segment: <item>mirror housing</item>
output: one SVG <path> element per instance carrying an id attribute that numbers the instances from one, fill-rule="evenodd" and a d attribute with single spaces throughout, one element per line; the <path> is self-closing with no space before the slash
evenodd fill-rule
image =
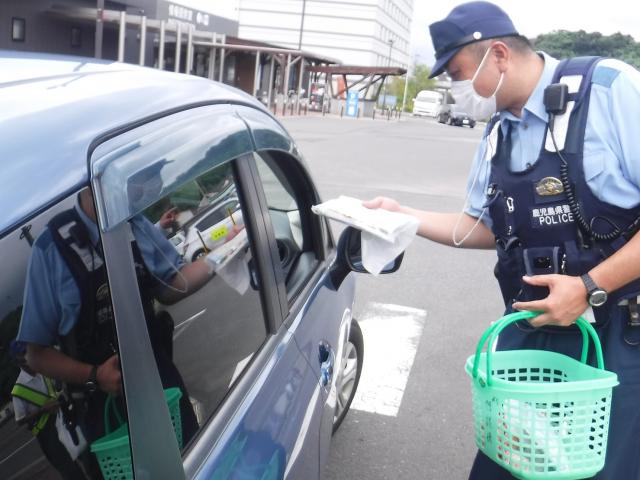
<path id="1" fill-rule="evenodd" d="M 340 236 L 337 247 L 337 259 L 331 271 L 331 278 L 337 289 L 350 272 L 363 273 L 369 273 L 364 267 L 362 260 L 361 237 L 361 231 L 353 227 L 348 226 Z M 394 273 L 400 268 L 404 254 L 403 252 L 385 267 L 380 273 L 385 274 Z"/>

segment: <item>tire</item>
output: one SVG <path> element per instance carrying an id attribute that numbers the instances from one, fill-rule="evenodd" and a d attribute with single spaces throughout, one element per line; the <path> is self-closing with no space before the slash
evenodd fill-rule
<path id="1" fill-rule="evenodd" d="M 438 123 L 442 123 L 441 124 L 445 123 L 445 120 L 443 115 L 438 115 L 437 119 Z"/>
<path id="2" fill-rule="evenodd" d="M 337 401 L 334 416 L 332 434 L 337 431 L 347 414 L 356 393 L 362 371 L 364 354 L 364 343 L 361 329 L 357 321 L 354 318 L 351 323 L 350 335 L 346 346 L 344 366 L 338 379 L 337 391 L 336 397 Z"/>
<path id="3" fill-rule="evenodd" d="M 194 262 L 206 254 L 205 250 L 203 249 L 198 249 L 197 251 L 193 253 L 191 260 L 193 262 Z"/>

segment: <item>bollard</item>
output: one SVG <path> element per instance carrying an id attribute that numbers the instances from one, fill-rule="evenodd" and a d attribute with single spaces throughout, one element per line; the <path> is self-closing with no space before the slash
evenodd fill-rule
<path id="1" fill-rule="evenodd" d="M 359 119 L 360 117 L 360 107 L 358 107 L 357 110 L 356 114 L 356 118 Z"/>
<path id="2" fill-rule="evenodd" d="M 323 117 L 324 117 L 326 113 L 326 109 L 324 105 L 322 107 L 322 113 Z"/>
<path id="3" fill-rule="evenodd" d="M 344 106 L 341 106 L 340 113 L 340 117 L 342 118 L 343 116 Z"/>
<path id="4" fill-rule="evenodd" d="M 274 103 L 272 109 L 273 107 L 273 111 L 274 117 L 277 113 L 277 104 Z"/>
<path id="5" fill-rule="evenodd" d="M 389 108 L 387 108 L 387 120 L 390 120 L 391 114 L 391 109 Z"/>
<path id="6" fill-rule="evenodd" d="M 293 115 L 294 105 L 292 102 L 290 105 L 290 113 L 291 117 Z"/>
<path id="7" fill-rule="evenodd" d="M 375 105 L 373 109 L 372 119 L 375 120 L 376 110 Z"/>
<path id="8" fill-rule="evenodd" d="M 305 103 L 304 110 L 305 115 L 307 115 L 308 111 L 308 105 L 306 104 Z"/>
<path id="9" fill-rule="evenodd" d="M 284 117 L 286 114 L 286 102 L 283 102 L 282 109 L 282 116 Z"/>

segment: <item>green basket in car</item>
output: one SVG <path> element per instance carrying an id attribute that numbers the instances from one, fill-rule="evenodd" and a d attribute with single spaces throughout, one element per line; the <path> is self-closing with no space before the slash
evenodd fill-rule
<path id="1" fill-rule="evenodd" d="M 594 328 L 580 316 L 576 323 L 583 335 L 583 347 L 580 361 L 558 353 L 539 350 L 492 351 L 497 337 L 504 328 L 513 322 L 534 317 L 536 312 L 516 312 L 500 319 L 485 331 L 478 344 L 475 355 L 470 356 L 465 364 L 472 381 L 472 398 L 476 445 L 483 453 L 517 477 L 523 479 L 574 479 L 591 477 L 604 467 L 607 443 L 612 390 L 618 383 L 616 374 L 605 370 L 600 342 Z M 590 336 L 594 344 L 598 369 L 586 364 Z M 481 351 L 488 339 L 487 352 Z"/>
<path id="2" fill-rule="evenodd" d="M 95 454 L 105 480 L 128 480 L 133 478 L 129 440 L 128 425 L 122 418 L 113 401 L 113 397 L 109 396 L 105 404 L 104 413 L 104 422 L 106 435 L 98 439 L 91 444 L 91 451 Z M 182 448 L 182 429 L 180 409 L 180 401 L 182 394 L 179 388 L 169 388 L 164 391 L 172 422 L 179 445 Z M 119 425 L 115 430 L 111 431 L 111 423 L 108 416 L 110 411 L 114 413 L 118 421 Z"/>

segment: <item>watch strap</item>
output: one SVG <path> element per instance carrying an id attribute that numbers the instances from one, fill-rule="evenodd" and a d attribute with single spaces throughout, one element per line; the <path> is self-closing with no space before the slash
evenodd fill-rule
<path id="1" fill-rule="evenodd" d="M 93 364 L 88 378 L 85 384 L 88 388 L 92 390 L 96 390 L 98 388 L 97 375 L 98 366 Z"/>
<path id="2" fill-rule="evenodd" d="M 587 293 L 590 294 L 596 290 L 600 289 L 599 288 L 592 278 L 590 276 L 587 272 L 580 277 L 584 284 L 587 290 Z"/>

